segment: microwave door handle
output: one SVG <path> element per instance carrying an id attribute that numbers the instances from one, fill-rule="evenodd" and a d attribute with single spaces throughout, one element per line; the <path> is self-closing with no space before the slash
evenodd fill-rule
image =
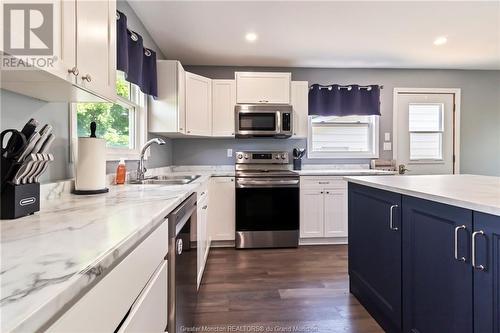
<path id="1" fill-rule="evenodd" d="M 276 111 L 276 134 L 279 134 L 281 131 L 281 113 L 280 111 Z"/>

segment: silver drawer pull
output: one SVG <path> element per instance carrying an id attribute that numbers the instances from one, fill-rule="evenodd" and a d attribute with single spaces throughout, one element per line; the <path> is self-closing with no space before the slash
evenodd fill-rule
<path id="1" fill-rule="evenodd" d="M 477 231 L 473 232 L 472 237 L 472 264 L 473 268 L 481 271 L 485 271 L 486 269 L 486 267 L 484 265 L 480 265 L 476 266 L 476 236 L 478 235 L 482 235 L 485 237 L 486 237 L 484 231 L 482 230 Z"/>
<path id="2" fill-rule="evenodd" d="M 329 182 L 325 182 L 319 181 L 318 184 L 329 184 Z"/>
<path id="3" fill-rule="evenodd" d="M 464 257 L 458 258 L 458 236 L 459 230 L 463 229 L 466 230 L 466 226 L 464 225 L 460 225 L 455 228 L 454 235 L 454 255 L 456 260 L 464 262 L 466 261 L 466 258 Z"/>
<path id="4" fill-rule="evenodd" d="M 393 212 L 394 208 L 396 208 L 399 206 L 397 205 L 392 205 L 390 208 L 390 220 L 389 222 L 390 230 L 394 231 L 398 231 L 398 228 L 396 227 L 394 227 L 393 218 L 394 213 Z"/>
<path id="5" fill-rule="evenodd" d="M 205 210 L 206 210 L 208 206 L 206 205 L 201 208 Z"/>

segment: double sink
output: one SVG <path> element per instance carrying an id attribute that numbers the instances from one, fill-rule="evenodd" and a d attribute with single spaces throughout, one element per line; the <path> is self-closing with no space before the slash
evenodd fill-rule
<path id="1" fill-rule="evenodd" d="M 161 175 L 159 176 L 155 176 L 149 177 L 143 180 L 132 180 L 128 183 L 133 184 L 144 184 L 165 185 L 183 185 L 188 184 L 192 182 L 200 177 L 200 175 L 188 175 L 184 176 L 178 175 Z"/>

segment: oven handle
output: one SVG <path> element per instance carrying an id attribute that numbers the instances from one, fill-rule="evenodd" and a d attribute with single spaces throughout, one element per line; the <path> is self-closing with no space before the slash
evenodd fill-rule
<path id="1" fill-rule="evenodd" d="M 299 187 L 299 179 L 275 180 L 260 180 L 240 179 L 236 179 L 236 188 L 261 188 L 284 187 Z"/>

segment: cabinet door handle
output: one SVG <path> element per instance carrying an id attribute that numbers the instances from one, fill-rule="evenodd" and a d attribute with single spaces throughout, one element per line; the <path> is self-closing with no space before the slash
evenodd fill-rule
<path id="1" fill-rule="evenodd" d="M 458 258 L 458 236 L 459 230 L 463 229 L 466 230 L 466 226 L 464 225 L 460 225 L 455 228 L 454 235 L 454 254 L 455 260 L 461 261 L 465 263 L 466 259 L 465 257 Z"/>
<path id="2" fill-rule="evenodd" d="M 205 210 L 206 210 L 208 206 L 206 205 L 201 208 Z"/>
<path id="3" fill-rule="evenodd" d="M 390 219 L 389 224 L 390 230 L 394 231 L 398 231 L 398 227 L 394 227 L 393 218 L 394 213 L 392 212 L 395 210 L 393 209 L 398 207 L 398 205 L 392 205 L 390 208 Z"/>
<path id="4" fill-rule="evenodd" d="M 321 185 L 329 184 L 329 182 L 325 182 L 319 181 L 318 184 L 323 184 Z"/>
<path id="5" fill-rule="evenodd" d="M 75 75 L 73 76 L 77 76 L 79 75 L 79 71 L 77 67 L 76 66 L 70 69 L 68 69 L 68 73 Z"/>
<path id="6" fill-rule="evenodd" d="M 91 82 L 92 80 L 92 78 L 90 74 L 85 74 L 87 75 L 82 76 L 82 80 L 85 81 Z"/>
<path id="7" fill-rule="evenodd" d="M 480 265 L 476 266 L 476 236 L 479 235 L 486 237 L 484 231 L 482 230 L 477 231 L 473 232 L 472 237 L 472 264 L 473 268 L 481 271 L 485 271 L 486 269 L 487 268 L 483 265 Z"/>
<path id="8" fill-rule="evenodd" d="M 268 100 L 259 100 L 259 103 L 268 103 Z"/>

